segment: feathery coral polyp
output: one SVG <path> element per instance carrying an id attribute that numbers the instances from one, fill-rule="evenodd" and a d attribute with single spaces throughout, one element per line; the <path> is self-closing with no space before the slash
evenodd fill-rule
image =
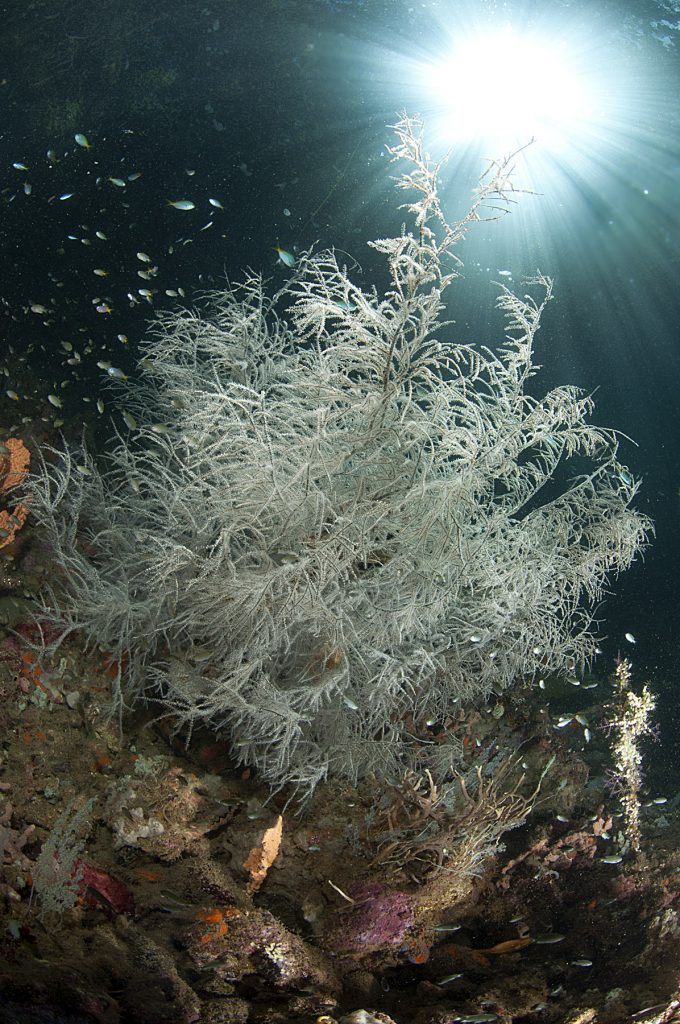
<path id="1" fill-rule="evenodd" d="M 354 281 L 335 249 L 299 255 L 293 273 L 273 296 L 256 274 L 212 297 L 209 309 L 160 314 L 142 348 L 139 383 L 126 389 L 125 410 L 137 427 L 112 446 L 102 470 L 84 448 L 40 451 L 38 472 L 31 479 L 31 514 L 60 571 L 40 596 L 40 619 L 69 632 L 79 631 L 121 666 L 111 683 L 118 712 L 138 698 L 157 700 L 162 712 L 191 729 L 205 722 L 230 736 L 234 755 L 275 788 L 290 782 L 304 797 L 327 777 L 403 779 L 405 770 L 430 771 L 437 787 L 451 768 L 464 770 L 463 744 L 422 746 L 407 727 L 410 721 L 440 722 L 524 680 L 583 670 L 596 655 L 599 606 L 609 580 L 627 568 L 645 545 L 653 526 L 633 505 L 639 484 L 623 462 L 618 432 L 591 424 L 592 398 L 570 385 L 539 388 L 535 352 L 540 321 L 552 295 L 552 282 L 539 272 L 517 293 L 498 287 L 499 337 L 494 348 L 460 342 L 445 315 L 461 264 L 457 247 L 475 225 L 495 219 L 516 200 L 511 155 L 487 168 L 463 217 L 448 223 L 440 203 L 438 165 L 426 157 L 420 123 L 407 117 L 398 123 L 392 155 L 403 167 L 397 186 L 408 193 L 411 230 L 370 243 L 388 263 L 387 290 Z"/>

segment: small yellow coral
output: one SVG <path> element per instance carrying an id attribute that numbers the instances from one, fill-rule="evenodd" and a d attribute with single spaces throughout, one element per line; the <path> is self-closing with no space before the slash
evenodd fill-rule
<path id="1" fill-rule="evenodd" d="M 643 686 L 642 691 L 638 694 L 631 690 L 632 665 L 628 659 L 623 659 L 617 666 L 615 677 L 618 691 L 616 704 L 609 722 L 615 736 L 612 749 L 616 773 L 622 784 L 621 802 L 624 815 L 626 833 L 632 850 L 636 852 L 640 851 L 641 837 L 639 820 L 640 812 L 640 792 L 642 781 L 640 739 L 651 732 L 650 715 L 655 706 L 655 699 L 647 685 Z"/>

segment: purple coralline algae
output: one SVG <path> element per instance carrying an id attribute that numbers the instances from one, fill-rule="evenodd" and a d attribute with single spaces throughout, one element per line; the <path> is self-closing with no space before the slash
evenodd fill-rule
<path id="1" fill-rule="evenodd" d="M 354 902 L 352 907 L 342 913 L 342 919 L 333 929 L 329 939 L 329 946 L 339 953 L 361 953 L 403 944 L 408 930 L 414 925 L 415 903 L 413 896 L 398 890 L 391 890 L 379 882 L 359 882 L 348 890 Z"/>

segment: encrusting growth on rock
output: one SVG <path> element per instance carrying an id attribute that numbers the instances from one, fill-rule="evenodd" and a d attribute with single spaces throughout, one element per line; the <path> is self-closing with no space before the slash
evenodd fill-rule
<path id="1" fill-rule="evenodd" d="M 4 493 L 22 484 L 27 477 L 30 460 L 29 451 L 22 441 L 16 438 L 9 438 L 0 445 L 0 493 Z M 14 540 L 17 533 L 24 524 L 29 512 L 28 505 L 20 500 L 11 511 L 7 509 L 0 510 L 0 548 L 10 545 Z"/>

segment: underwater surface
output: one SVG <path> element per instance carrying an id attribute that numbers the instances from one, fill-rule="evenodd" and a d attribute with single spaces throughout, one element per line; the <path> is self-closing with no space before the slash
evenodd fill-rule
<path id="1" fill-rule="evenodd" d="M 670 0 L 499 2 L 480 0 L 255 0 L 243 2 L 33 0 L 0 5 L 0 748 L 0 1021 L 281 1022 L 606 1022 L 679 1020 L 680 718 L 678 711 L 680 447 L 680 3 Z M 436 195 L 419 221 L 415 186 L 438 160 Z M 553 297 L 533 329 L 527 327 L 546 287 Z M 430 325 L 425 298 L 434 288 L 441 305 Z M 394 131 L 415 117 L 410 143 Z M 445 366 L 434 341 L 458 354 Z M 519 347 L 508 355 L 508 324 Z"/>

